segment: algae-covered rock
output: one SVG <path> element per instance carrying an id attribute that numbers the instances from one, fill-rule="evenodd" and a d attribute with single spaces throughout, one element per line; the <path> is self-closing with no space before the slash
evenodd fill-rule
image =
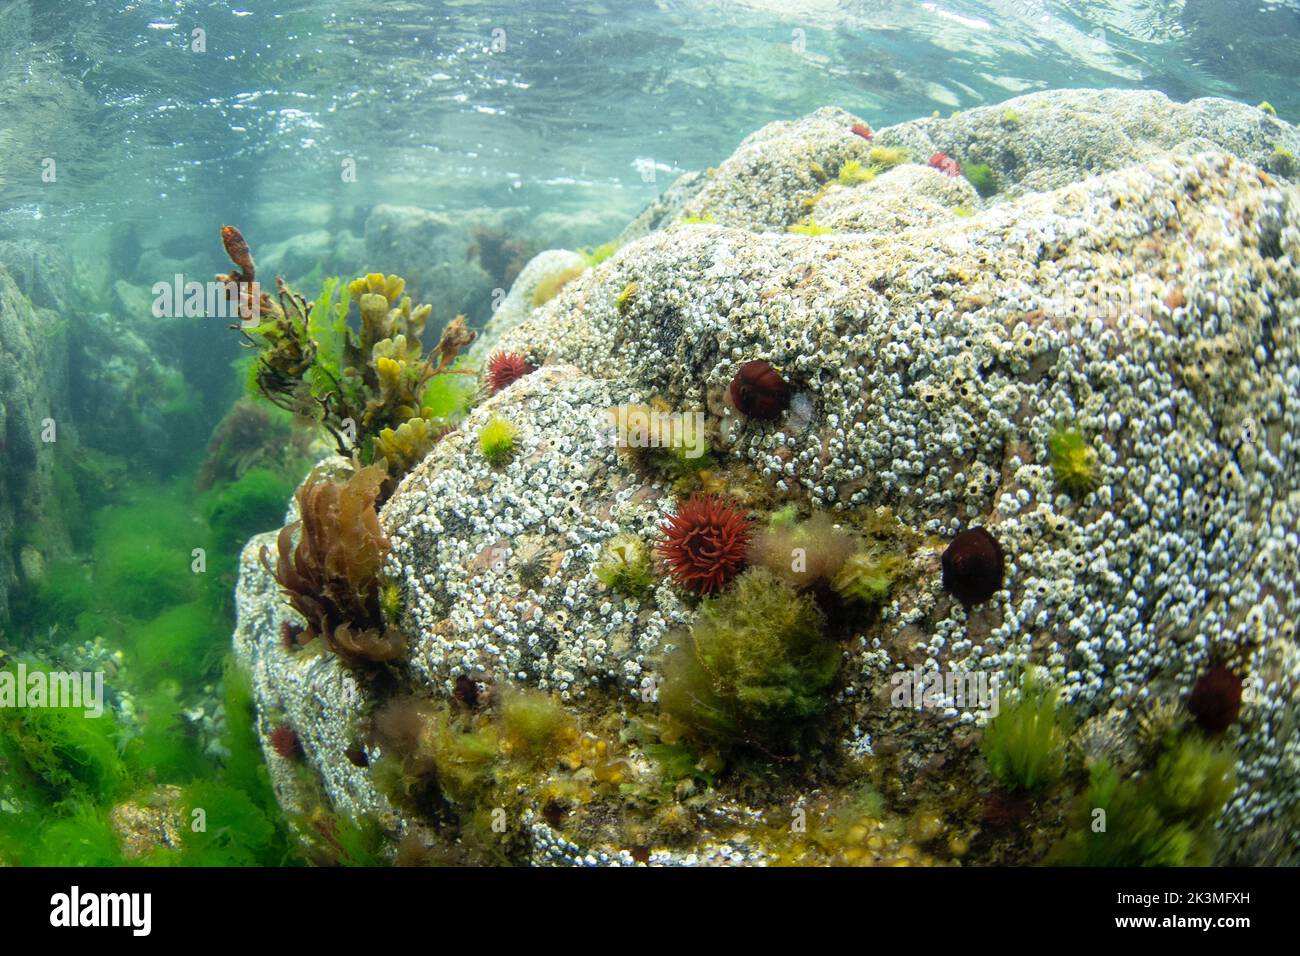
<path id="1" fill-rule="evenodd" d="M 75 431 L 66 417 L 67 362 L 63 356 L 67 341 L 67 324 L 56 312 L 34 306 L 5 268 L 0 264 L 0 621 L 8 616 L 10 594 L 24 576 L 30 585 L 32 569 L 64 554 L 68 548 L 68 532 L 55 476 L 55 446 L 61 436 L 66 445 L 75 441 Z"/>
<path id="2" fill-rule="evenodd" d="M 1088 176 L 1127 166 L 1171 150 L 1196 153 L 1211 145 L 1267 169 L 1271 155 L 1278 144 L 1295 151 L 1300 139 L 1294 127 L 1258 108 L 1212 96 L 1178 104 L 1156 90 L 1055 90 L 1030 93 L 999 104 L 966 110 L 950 118 L 922 118 L 879 130 L 874 141 L 883 146 L 907 148 L 920 163 L 934 152 L 943 152 L 964 164 L 986 164 L 994 171 L 1003 195 L 1010 196 L 1060 187 Z"/>
<path id="3" fill-rule="evenodd" d="M 553 249 L 541 252 L 532 258 L 522 270 L 506 295 L 494 304 L 492 317 L 470 348 L 467 354 L 480 365 L 495 351 L 497 344 L 504 333 L 526 319 L 535 307 L 533 303 L 538 285 L 549 277 L 581 268 L 584 264 L 583 256 L 571 250 Z"/>
<path id="4" fill-rule="evenodd" d="M 1172 741 L 1200 673 L 1227 659 L 1250 683 L 1225 742 L 1235 756 L 1235 788 L 1219 818 L 1219 862 L 1293 860 L 1300 821 L 1296 556 L 1300 525 L 1300 386 L 1300 190 L 1259 169 L 1261 136 L 1294 137 L 1290 126 L 1222 100 L 1173 105 L 1155 93 L 1056 94 L 1093 122 L 1096 141 L 1080 152 L 1032 95 L 981 111 L 879 131 L 874 142 L 961 155 L 998 129 L 1017 159 L 971 156 L 995 168 L 1003 191 L 979 201 L 968 183 L 914 162 L 880 172 L 870 183 L 826 188 L 820 174 L 871 149 L 846 113 L 831 109 L 754 134 L 682 208 L 714 222 L 651 230 L 535 308 L 531 292 L 561 253 L 530 263 L 485 331 L 478 356 L 510 350 L 544 366 L 485 400 L 400 483 L 379 517 L 393 544 L 385 570 L 396 591 L 389 608 L 411 643 L 397 678 L 352 674 L 319 650 L 283 648 L 279 627 L 289 616 L 268 574 L 245 549 L 236 650 L 253 669 L 263 733 L 285 720 L 299 733 L 306 763 L 335 812 L 375 816 L 392 836 L 417 834 L 430 854 L 442 826 L 487 858 L 539 863 L 1036 862 L 1059 836 L 1080 774 L 1050 775 L 1028 810 L 1002 800 L 977 745 L 988 708 L 964 697 L 917 709 L 893 699 L 900 674 L 967 675 L 1010 689 L 1029 663 L 1072 715 L 1066 758 L 1137 762 L 1152 733 Z M 798 740 L 742 734 L 723 743 L 700 731 L 709 694 L 683 695 L 673 654 L 700 654 L 699 601 L 661 576 L 651 589 L 615 593 L 598 572 L 612 541 L 660 541 L 661 527 L 690 491 L 722 492 L 771 527 L 817 512 L 891 556 L 889 585 L 853 611 L 817 593 L 839 659 L 831 691 L 815 684 L 819 708 Z M 704 413 L 707 466 L 611 447 L 609 408 L 629 405 Z M 956 534 L 978 526 L 996 541 L 998 578 L 969 606 L 944 590 L 943 553 Z M 550 721 L 554 762 L 526 762 L 512 745 L 507 702 L 519 692 L 545 695 L 568 716 Z M 740 365 L 758 358 L 777 369 L 793 395 L 778 421 L 751 420 L 735 410 L 731 385 Z M 1051 445 L 1063 429 L 1087 445 L 1088 481 L 1061 488 Z M 776 684 L 749 673 L 732 688 L 703 655 L 694 677 L 761 709 Z M 519 429 L 510 459 L 494 466 L 478 450 L 479 429 L 498 416 Z M 816 236 L 786 234 L 811 200 L 838 229 Z M 303 782 L 270 757 L 282 802 L 303 808 Z M 346 756 L 381 709 L 390 733 L 367 737 L 365 767 Z M 713 637 L 742 626 L 723 600 L 709 616 Z M 1194 154 L 1178 146 L 1195 135 L 1222 147 Z M 664 682 L 686 707 L 659 707 Z M 1138 145 L 1116 154 L 1110 130 Z M 806 838 L 789 825 L 802 812 L 810 823 Z M 454 772 L 454 788 L 429 784 Z"/>

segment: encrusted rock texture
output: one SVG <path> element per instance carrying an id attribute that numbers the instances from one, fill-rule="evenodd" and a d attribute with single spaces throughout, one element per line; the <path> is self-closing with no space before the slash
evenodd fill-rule
<path id="1" fill-rule="evenodd" d="M 68 378 L 67 360 L 61 358 L 67 337 L 64 322 L 55 310 L 62 303 L 49 297 L 43 283 L 50 278 L 34 254 L 25 265 L 12 243 L 0 248 L 0 619 L 9 615 L 9 596 L 21 583 L 31 587 L 40 581 L 46 563 L 63 556 L 70 546 L 55 481 L 53 449 L 64 427 L 63 441 L 72 441 L 64 415 Z"/>
<path id="2" fill-rule="evenodd" d="M 850 641 L 834 712 L 843 753 L 895 755 L 902 788 L 966 760 L 977 713 L 918 714 L 889 707 L 889 674 L 904 669 L 987 672 L 1007 680 L 1025 660 L 1046 666 L 1081 720 L 1122 721 L 1159 702 L 1180 700 L 1211 662 L 1231 657 L 1253 680 L 1234 735 L 1239 784 L 1222 817 L 1220 862 L 1284 862 L 1300 841 L 1300 653 L 1295 634 L 1300 523 L 1300 190 L 1270 166 L 1276 149 L 1300 150 L 1296 129 L 1259 110 L 1218 99 L 1176 104 L 1156 92 L 1060 91 L 876 131 L 871 142 L 849 131 L 861 119 L 834 108 L 758 130 L 712 172 L 643 218 L 649 231 L 533 309 L 529 295 L 543 272 L 572 263 L 557 255 L 525 271 L 486 331 L 492 348 L 520 352 L 542 370 L 483 402 L 400 486 L 381 514 L 393 544 L 388 570 L 402 591 L 411 680 L 443 697 L 461 676 L 542 687 L 580 708 L 652 710 L 662 646 L 696 613 L 666 578 L 642 600 L 614 595 L 592 573 L 605 544 L 621 532 L 652 542 L 676 503 L 670 486 L 641 472 L 609 442 L 606 408 L 658 398 L 674 409 L 705 411 L 715 456 L 747 471 L 773 508 L 786 501 L 847 516 L 886 507 L 922 541 L 885 608 Z M 345 754 L 374 690 L 327 656 L 284 654 L 278 632 L 290 613 L 256 556 L 261 538 L 245 550 L 235 648 L 253 669 L 264 734 L 285 715 L 336 810 L 374 815 L 396 834 L 406 823 Z M 948 539 L 977 524 L 991 529 L 1007 554 L 1003 589 L 971 610 L 942 592 L 938 560 Z M 745 420 L 725 398 L 737 366 L 754 358 L 780 368 L 797 394 L 782 420 Z M 1066 425 L 1088 436 L 1100 464 L 1100 485 L 1080 499 L 1061 494 L 1046 456 L 1048 434 Z M 762 862 L 760 849 L 737 849 L 716 818 L 689 848 L 652 854 L 650 862 Z M 630 862 L 622 846 L 579 846 L 535 820 L 535 862 Z M 913 160 L 860 185 L 831 185 L 837 168 L 880 145 L 907 149 Z M 925 163 L 933 150 L 992 166 L 1002 189 L 989 199 Z M 495 414 L 520 426 L 516 457 L 494 470 L 476 450 L 478 429 Z M 290 772 L 273 773 L 286 806 L 302 800 Z M 800 236 L 784 230 L 810 216 L 830 233 Z M 731 819 L 755 812 L 736 794 Z"/>

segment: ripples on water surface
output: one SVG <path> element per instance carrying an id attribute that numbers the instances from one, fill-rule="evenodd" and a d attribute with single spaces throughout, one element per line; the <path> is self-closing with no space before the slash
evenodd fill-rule
<path id="1" fill-rule="evenodd" d="M 1032 90 L 1063 86 L 1129 86 L 1161 89 L 1177 100 L 1208 94 L 1273 103 L 1286 114 L 1300 106 L 1290 65 L 1297 61 L 1300 14 L 1292 3 L 1207 0 L 1128 2 L 834 0 L 676 0 L 592 3 L 366 2 L 126 3 L 9 0 L 0 12 L 0 180 L 6 229 L 81 232 L 110 221 L 183 234 L 191 217 L 257 218 L 288 227 L 312 203 L 329 202 L 337 218 L 380 200 L 440 207 L 528 204 L 540 210 L 602 205 L 632 213 L 663 185 L 643 182 L 635 161 L 652 158 L 661 176 L 714 163 L 757 126 L 835 103 L 884 125 L 937 109 L 946 113 Z M 45 189 L 34 171 L 47 156 L 58 161 L 63 189 Z M 357 161 L 358 183 L 345 186 L 338 172 L 345 157 Z M 196 28 L 205 32 L 206 52 L 192 52 Z"/>

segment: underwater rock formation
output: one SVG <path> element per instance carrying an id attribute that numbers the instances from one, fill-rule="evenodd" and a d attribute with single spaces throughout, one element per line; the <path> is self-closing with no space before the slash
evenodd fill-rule
<path id="1" fill-rule="evenodd" d="M 34 305 L 0 260 L 0 621 L 8 618 L 10 593 L 20 584 L 35 585 L 41 568 L 68 548 L 68 535 L 54 477 L 54 444 L 49 438 L 59 439 L 59 427 L 65 444 L 73 442 L 75 433 L 66 420 L 68 372 L 64 351 L 67 337 L 66 325 L 57 313 Z M 39 290 L 32 276 L 26 287 Z"/>
<path id="2" fill-rule="evenodd" d="M 981 674 L 1009 687 L 1025 663 L 1039 665 L 1093 740 L 1134 739 L 1147 708 L 1179 707 L 1211 664 L 1231 655 L 1253 688 L 1225 736 L 1236 756 L 1235 786 L 1220 819 L 1220 860 L 1293 861 L 1300 828 L 1299 650 L 1297 646 L 1300 428 L 1300 191 L 1259 168 L 1266 138 L 1294 143 L 1294 129 L 1251 108 L 1216 100 L 1173 105 L 1158 94 L 1066 91 L 876 131 L 870 143 L 850 130 L 858 118 L 831 108 L 751 135 L 682 209 L 713 224 L 667 226 L 630 243 L 534 310 L 530 293 L 559 255 L 530 263 L 476 346 L 477 357 L 512 351 L 543 367 L 483 402 L 402 481 L 380 515 L 393 548 L 385 571 L 401 592 L 390 606 L 411 644 L 402 680 L 437 700 L 482 699 L 474 714 L 422 715 L 447 743 L 436 765 L 502 737 L 492 699 L 521 686 L 550 694 L 594 742 L 588 755 L 525 772 L 492 751 L 490 773 L 522 788 L 505 857 L 533 863 L 839 861 L 850 829 L 828 824 L 814 850 L 790 847 L 790 808 L 880 823 L 871 859 L 1035 863 L 989 820 L 1038 828 L 1053 812 L 990 810 L 976 742 L 985 716 L 971 701 L 949 701 L 926 712 L 891 701 L 892 677 L 913 671 Z M 764 791 L 736 784 L 735 755 L 692 750 L 655 704 L 668 658 L 685 643 L 699 606 L 663 576 L 646 592 L 614 593 L 596 572 L 611 541 L 658 542 L 684 479 L 705 492 L 726 491 L 760 516 L 790 505 L 885 539 L 906 557 L 882 604 L 851 618 L 835 685 L 802 755 L 772 754 Z M 256 556 L 265 535 L 244 549 L 235 649 L 252 669 L 264 740 L 277 725 L 292 725 L 321 793 L 268 755 L 283 804 L 299 809 L 323 797 L 336 813 L 373 816 L 395 837 L 417 833 L 430 845 L 470 830 L 484 808 L 455 788 L 434 805 L 425 781 L 401 768 L 400 785 L 346 756 L 360 743 L 381 758 L 365 717 L 392 694 L 319 651 L 284 651 L 279 625 L 292 617 Z M 610 445 L 607 409 L 656 400 L 672 410 L 705 412 L 711 466 L 667 477 Z M 972 608 L 942 590 L 942 552 L 971 526 L 987 526 L 1006 557 L 1000 590 Z M 915 161 L 879 171 L 828 235 L 785 234 L 835 194 L 822 178 L 880 145 L 906 147 Z M 794 396 L 776 422 L 747 419 L 726 400 L 738 368 L 759 358 L 780 369 Z M 1074 497 L 1059 488 L 1048 443 L 1061 428 L 1076 429 L 1095 453 L 1097 485 Z M 981 201 L 966 182 L 916 165 L 939 151 L 994 168 L 1004 191 Z M 478 431 L 496 415 L 518 425 L 514 455 L 496 469 L 477 452 Z M 882 216 L 896 216 L 909 187 L 930 211 L 894 231 L 857 232 L 880 195 Z M 1020 159 L 1011 164 L 973 150 L 995 126 Z M 945 216 L 944 188 L 962 189 L 976 214 Z M 1074 798 L 1057 784 L 1035 799 L 1059 810 Z M 1174 148 L 1193 136 L 1221 147 L 1204 153 Z M 763 740 L 752 740 L 748 760 L 763 760 Z M 1071 153 L 1080 138 L 1102 145 Z"/>
<path id="3" fill-rule="evenodd" d="M 468 351 L 468 356 L 478 364 L 485 363 L 496 350 L 495 346 L 505 332 L 526 319 L 533 310 L 533 298 L 539 284 L 550 276 L 582 266 L 584 261 L 579 253 L 569 250 L 553 249 L 540 252 L 521 271 L 508 293 L 495 308 L 490 322 L 486 325 Z"/>

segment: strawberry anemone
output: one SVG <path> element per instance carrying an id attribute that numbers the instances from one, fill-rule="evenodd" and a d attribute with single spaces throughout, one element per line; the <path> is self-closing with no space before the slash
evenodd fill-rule
<path id="1" fill-rule="evenodd" d="M 660 527 L 666 538 L 656 547 L 670 575 L 679 586 L 706 596 L 722 590 L 745 566 L 751 534 L 750 519 L 737 503 L 716 495 L 695 495 L 680 505 L 677 512 Z"/>

